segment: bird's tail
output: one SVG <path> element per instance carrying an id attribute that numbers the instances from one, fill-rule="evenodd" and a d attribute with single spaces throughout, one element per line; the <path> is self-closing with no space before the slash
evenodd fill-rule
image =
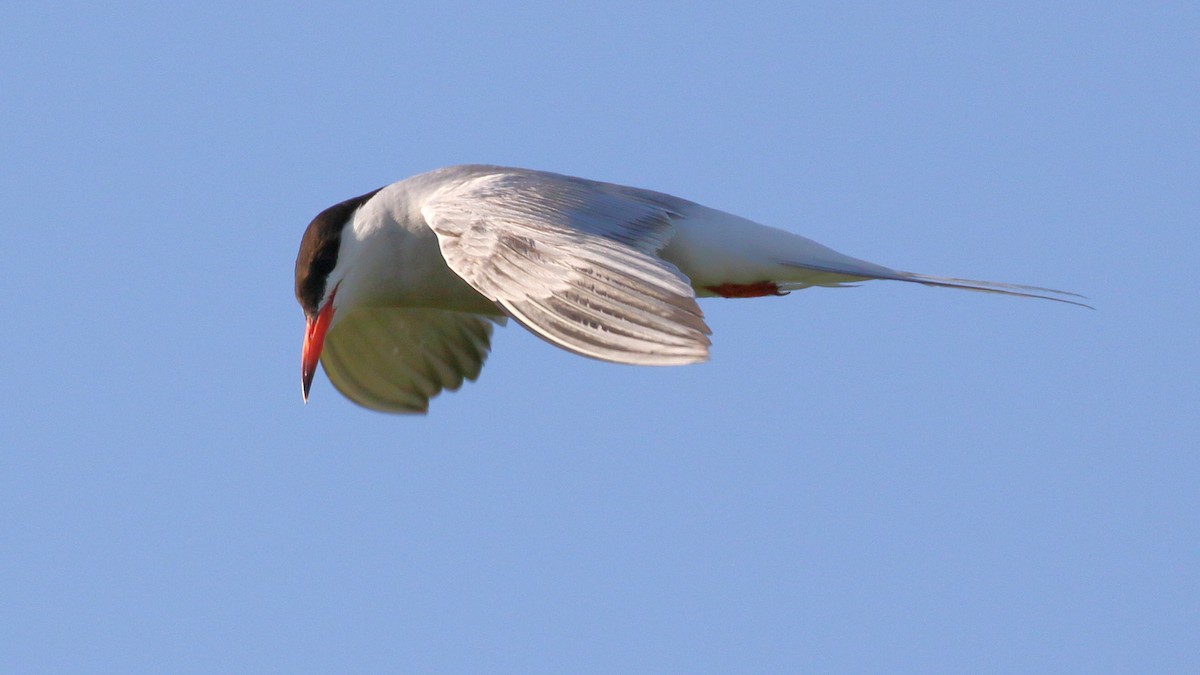
<path id="1" fill-rule="evenodd" d="M 1086 297 L 1076 293 L 1043 287 L 987 281 L 956 278 L 939 277 L 900 271 L 897 276 L 897 280 L 912 282 L 934 287 L 954 288 L 959 289 L 1049 300 L 1094 309 L 1091 305 L 1070 298 L 1086 299 Z"/>
<path id="2" fill-rule="evenodd" d="M 926 286 L 958 289 L 1048 300 L 1094 309 L 1092 306 L 1080 301 L 1088 298 L 1077 293 L 1042 287 L 989 281 L 935 276 L 892 270 L 873 265 L 860 267 L 856 265 L 840 268 L 788 262 L 784 265 L 833 274 L 840 274 L 865 279 L 895 280 L 921 284 Z"/>

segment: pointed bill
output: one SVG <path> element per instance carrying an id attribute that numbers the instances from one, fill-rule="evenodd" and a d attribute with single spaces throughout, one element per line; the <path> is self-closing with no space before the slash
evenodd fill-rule
<path id="1" fill-rule="evenodd" d="M 330 326 L 335 309 L 331 298 L 321 309 L 316 317 L 307 317 L 305 336 L 302 349 L 302 393 L 304 401 L 307 402 L 310 389 L 320 358 L 326 334 Z"/>

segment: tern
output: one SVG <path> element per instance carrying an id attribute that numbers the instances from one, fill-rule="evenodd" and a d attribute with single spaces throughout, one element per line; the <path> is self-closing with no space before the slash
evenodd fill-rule
<path id="1" fill-rule="evenodd" d="M 892 280 L 1080 304 L 1077 294 L 1032 286 L 932 276 L 900 271 L 841 254 L 810 239 L 663 193 L 536 170 L 466 164 L 423 173 L 333 205 L 316 215 L 303 235 L 295 269 L 295 293 L 307 319 L 302 351 L 302 394 L 306 402 L 319 361 L 338 391 L 365 408 L 394 413 L 425 413 L 431 397 L 476 379 L 488 354 L 493 327 L 512 319 L 545 341 L 576 354 L 614 363 L 661 366 L 697 363 L 708 359 L 711 332 L 696 301 L 703 297 L 744 298 L 782 295 L 812 286 L 837 287 L 869 280 Z"/>

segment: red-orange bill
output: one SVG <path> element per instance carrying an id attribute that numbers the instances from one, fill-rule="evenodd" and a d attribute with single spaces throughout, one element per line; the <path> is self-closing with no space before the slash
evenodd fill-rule
<path id="1" fill-rule="evenodd" d="M 330 325 L 335 310 L 332 295 L 316 317 L 308 317 L 302 351 L 302 386 L 303 398 L 306 403 L 319 361 L 325 337 Z"/>

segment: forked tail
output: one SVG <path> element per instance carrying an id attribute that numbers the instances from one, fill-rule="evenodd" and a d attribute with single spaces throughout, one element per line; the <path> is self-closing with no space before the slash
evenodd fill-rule
<path id="1" fill-rule="evenodd" d="M 927 286 L 950 288 L 1048 300 L 1094 309 L 1091 305 L 1070 298 L 1088 299 L 1085 296 L 1071 292 L 1042 287 L 978 280 L 933 276 L 893 270 L 869 264 L 863 266 L 851 265 L 841 269 L 830 266 L 814 265 L 790 262 L 784 262 L 787 266 L 803 268 L 823 272 L 846 275 L 863 279 L 895 280 L 922 284 Z"/>
<path id="2" fill-rule="evenodd" d="M 898 272 L 896 279 L 936 287 L 954 288 L 959 289 L 1049 300 L 1094 309 L 1091 305 L 1068 298 L 1086 299 L 1085 296 L 1075 293 L 1042 287 L 967 279 L 938 277 L 907 272 Z"/>

